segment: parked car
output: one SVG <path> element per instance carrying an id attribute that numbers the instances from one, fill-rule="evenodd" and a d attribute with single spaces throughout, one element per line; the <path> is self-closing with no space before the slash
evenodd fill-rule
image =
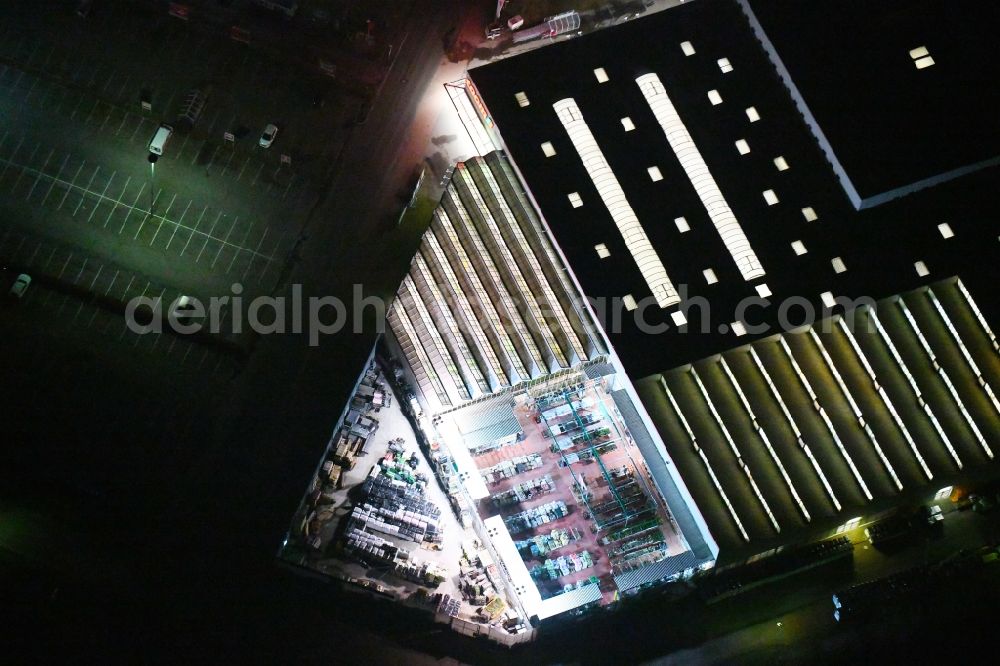
<path id="1" fill-rule="evenodd" d="M 278 132 L 278 127 L 272 123 L 268 123 L 265 128 L 259 140 L 259 145 L 264 148 L 270 147 L 274 141 Z"/>
<path id="2" fill-rule="evenodd" d="M 31 283 L 32 279 L 29 275 L 23 273 L 18 276 L 8 292 L 11 297 L 19 300 L 23 298 L 27 290 Z"/>

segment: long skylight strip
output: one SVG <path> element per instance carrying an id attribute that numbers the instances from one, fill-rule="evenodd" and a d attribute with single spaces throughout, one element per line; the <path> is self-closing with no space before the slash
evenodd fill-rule
<path id="1" fill-rule="evenodd" d="M 712 175 L 698 148 L 671 101 L 657 74 L 649 73 L 637 78 L 636 82 L 663 130 L 669 143 L 697 193 L 717 230 L 745 280 L 749 281 L 765 275 L 765 271 L 744 232 Z"/>
<path id="2" fill-rule="evenodd" d="M 891 339 L 873 310 L 869 309 L 867 312 L 870 319 L 875 325 L 876 330 L 882 340 L 886 345 L 897 365 L 901 370 L 906 378 L 917 401 L 934 426 L 935 430 L 959 469 L 963 469 L 963 464 L 957 452 L 934 414 L 930 405 L 923 397 L 920 389 Z"/>
<path id="3" fill-rule="evenodd" d="M 794 357 L 788 344 L 783 336 L 779 338 L 779 343 L 800 381 L 812 398 L 814 407 L 818 412 L 833 440 L 867 499 L 872 500 L 873 496 L 860 474 L 851 456 L 844 446 L 826 411 L 819 402 L 807 378 Z"/>
<path id="4" fill-rule="evenodd" d="M 957 287 L 964 297 L 986 335 L 991 342 L 994 350 L 1000 352 L 1000 344 L 991 328 L 969 292 L 960 278 L 957 278 Z"/>
<path id="5" fill-rule="evenodd" d="M 497 322 L 502 324 L 506 321 L 511 323 L 533 361 L 540 368 L 546 368 L 546 363 L 520 312 L 516 307 L 505 282 L 501 278 L 499 271 L 492 257 L 487 250 L 468 212 L 454 190 L 450 190 L 449 194 L 468 237 L 475 250 L 475 256 L 487 274 L 489 281 L 494 287 L 504 311 L 509 315 L 506 319 L 498 318 Z M 483 285 L 481 278 L 477 273 L 478 284 Z M 457 227 L 451 227 L 457 234 Z M 455 242 L 461 242 L 456 235 Z M 495 308 L 495 304 L 490 304 Z"/>
<path id="6" fill-rule="evenodd" d="M 689 370 L 696 383 L 703 398 L 717 425 L 722 433 L 734 455 L 738 464 L 742 469 L 753 491 L 776 531 L 780 533 L 781 529 L 763 495 L 754 479 L 748 466 L 741 455 L 728 429 L 719 414 L 707 390 L 693 366 Z"/>
<path id="7" fill-rule="evenodd" d="M 492 367 L 493 373 L 503 383 L 510 385 L 512 381 L 481 324 L 471 303 L 463 290 L 462 285 L 450 264 L 444 251 L 432 229 L 425 233 L 423 242 L 429 250 L 441 272 L 457 302 L 457 311 L 463 314 L 468 329 L 478 342 L 478 346 Z"/>
<path id="8" fill-rule="evenodd" d="M 452 404 L 442 383 L 424 349 L 405 310 L 398 299 L 393 303 L 393 309 L 400 324 L 408 337 L 414 353 L 430 383 L 442 404 L 448 406 Z"/>
<path id="9" fill-rule="evenodd" d="M 808 458 L 837 511 L 840 511 L 842 507 L 825 475 L 804 439 L 792 415 L 787 407 L 755 349 L 751 345 L 750 353 L 758 370 L 764 379 L 773 397 L 781 409 L 796 438 L 797 443 Z"/>
<path id="10" fill-rule="evenodd" d="M 464 364 L 480 392 L 489 393 L 490 389 L 476 359 L 468 345 L 448 305 L 434 279 L 422 255 L 418 252 L 415 257 L 411 272 L 415 277 L 414 281 L 420 294 L 425 301 L 429 298 L 438 317 L 446 328 L 451 343 L 458 350 L 465 362 Z M 425 285 L 429 294 L 424 294 L 421 284 Z"/>
<path id="11" fill-rule="evenodd" d="M 750 542 L 749 537 L 733 506 L 714 471 L 704 452 L 699 445 L 683 413 L 668 387 L 665 379 L 661 376 L 660 383 L 674 411 L 677 415 L 689 437 L 691 444 L 701 459 L 716 489 L 731 515 L 737 527 L 745 541 Z"/>
<path id="12" fill-rule="evenodd" d="M 944 368 L 937 360 L 936 356 L 905 303 L 900 296 L 897 302 L 912 330 L 918 339 L 936 371 L 946 385 L 953 400 L 973 434 L 990 459 L 995 456 L 965 406 Z"/>
<path id="13" fill-rule="evenodd" d="M 507 226 L 520 248 L 522 254 L 535 275 L 542 290 L 544 299 L 549 305 L 549 310 L 557 321 L 577 357 L 582 360 L 586 360 L 587 356 L 583 346 L 564 311 L 535 254 L 523 233 L 516 217 L 503 196 L 502 191 L 491 170 L 484 163 L 480 171 L 484 176 L 493 191 L 495 199 L 506 219 Z"/>
<path id="14" fill-rule="evenodd" d="M 595 140 L 574 99 L 568 98 L 556 102 L 553 106 L 593 183 L 620 232 L 627 247 L 661 309 L 678 304 L 681 300 L 659 257 L 634 211 L 629 203 L 619 182 Z"/>
<path id="15" fill-rule="evenodd" d="M 468 401 L 472 396 L 456 363 L 444 341 L 411 276 L 406 274 L 403 281 L 403 287 L 407 292 L 413 307 L 412 313 L 416 315 L 417 319 L 429 336 L 431 345 L 424 344 L 425 349 L 433 349 L 434 354 L 448 372 L 460 398 Z"/>
<path id="16" fill-rule="evenodd" d="M 865 432 L 878 456 L 890 475 L 898 490 L 902 490 L 903 486 L 894 468 L 886 456 L 878 441 L 836 366 L 814 328 L 810 328 L 809 333 L 819 352 L 845 398 L 848 402 L 859 424 Z"/>
<path id="17" fill-rule="evenodd" d="M 461 169 L 459 175 L 460 179 L 466 184 L 488 229 L 495 248 L 524 299 L 528 309 L 537 324 L 540 334 L 561 367 L 568 367 L 569 364 L 546 319 L 542 315 L 542 310 L 531 288 L 525 278 L 506 243 L 492 214 L 480 192 L 468 169 Z M 469 233 L 478 233 L 474 227 Z"/>
<path id="18" fill-rule="evenodd" d="M 504 348 L 510 361 L 522 379 L 530 377 L 525 366 L 506 329 L 503 325 L 503 320 L 497 310 L 493 301 L 479 277 L 473 264 L 465 250 L 449 217 L 442 209 L 438 208 L 436 212 L 437 217 L 454 251 L 454 259 L 458 261 L 464 274 L 471 285 L 475 293 L 485 317 L 494 331 Z"/>
<path id="19" fill-rule="evenodd" d="M 765 446 L 773 462 L 778 469 L 791 494 L 804 516 L 807 522 L 811 521 L 811 517 L 800 497 L 785 468 L 772 446 L 763 428 L 759 423 L 742 389 L 724 357 L 720 356 L 719 362 L 731 385 L 738 395 L 755 431 Z"/>
<path id="20" fill-rule="evenodd" d="M 884 389 L 879 382 L 874 371 L 849 328 L 845 323 L 843 318 L 838 318 L 837 322 L 842 332 L 846 337 L 854 352 L 856 357 L 865 369 L 877 393 L 910 447 L 911 451 L 929 480 L 933 480 L 933 475 L 925 461 L 909 431 L 899 415 Z"/>
<path id="21" fill-rule="evenodd" d="M 967 364 L 977 378 L 978 382 L 985 392 L 992 403 L 996 412 L 1000 413 L 1000 405 L 992 389 L 965 345 L 960 336 L 953 323 L 934 293 L 932 289 L 928 288 L 927 294 L 960 350 Z"/>

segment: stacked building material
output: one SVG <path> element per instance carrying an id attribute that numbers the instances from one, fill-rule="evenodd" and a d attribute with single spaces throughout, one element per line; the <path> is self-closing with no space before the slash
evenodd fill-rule
<path id="1" fill-rule="evenodd" d="M 532 557 L 540 557 L 545 555 L 550 552 L 566 546 L 579 538 L 578 532 L 573 528 L 567 529 L 553 529 L 550 533 L 537 535 L 529 539 L 514 542 L 519 551 L 528 551 Z"/>
<path id="2" fill-rule="evenodd" d="M 505 523 L 511 534 L 517 533 L 543 525 L 566 516 L 568 512 L 565 502 L 558 500 L 529 509 L 509 517 L 505 518 Z"/>
<path id="3" fill-rule="evenodd" d="M 579 553 L 566 555 L 555 559 L 547 559 L 543 564 L 534 568 L 531 572 L 532 576 L 538 579 L 554 580 L 589 568 L 594 565 L 593 558 L 587 550 Z"/>
<path id="4" fill-rule="evenodd" d="M 370 564 L 375 563 L 392 563 L 399 553 L 399 548 L 382 538 L 357 527 L 352 526 L 347 530 L 345 548 L 350 554 Z"/>
<path id="5" fill-rule="evenodd" d="M 399 560 L 394 564 L 393 573 L 399 577 L 423 585 L 435 587 L 444 581 L 446 573 L 441 567 L 436 564 L 428 562 L 422 562 L 415 560 Z"/>
<path id="6" fill-rule="evenodd" d="M 539 454 L 530 454 L 526 456 L 520 456 L 503 461 L 493 466 L 482 471 L 482 475 L 485 482 L 489 484 L 495 483 L 506 478 L 512 477 L 542 466 L 543 460 Z"/>
<path id="7" fill-rule="evenodd" d="M 497 507 L 502 507 L 524 502 L 535 497 L 551 492 L 555 486 L 550 474 L 545 476 L 532 479 L 520 483 L 505 492 L 493 496 L 492 501 Z"/>

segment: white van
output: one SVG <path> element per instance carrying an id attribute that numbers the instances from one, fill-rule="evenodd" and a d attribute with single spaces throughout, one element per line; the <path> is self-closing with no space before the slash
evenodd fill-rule
<path id="1" fill-rule="evenodd" d="M 150 152 L 161 156 L 165 147 L 173 132 L 173 128 L 166 124 L 161 124 L 161 126 L 157 129 L 148 146 Z"/>

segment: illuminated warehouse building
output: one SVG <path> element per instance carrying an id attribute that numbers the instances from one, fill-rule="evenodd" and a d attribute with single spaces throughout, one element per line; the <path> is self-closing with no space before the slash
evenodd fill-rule
<path id="1" fill-rule="evenodd" d="M 1000 23 L 996 6 L 975 2 L 798 3 L 793 9 L 778 0 L 698 0 L 637 21 L 475 69 L 451 94 L 482 156 L 459 165 L 390 315 L 391 341 L 405 358 L 423 404 L 451 451 L 523 604 L 541 616 L 614 595 L 613 584 L 555 594 L 530 584 L 510 533 L 521 518 L 484 500 L 537 476 L 526 462 L 541 447 L 554 452 L 576 493 L 596 484 L 632 525 L 627 499 L 617 495 L 613 465 L 585 468 L 574 447 L 591 452 L 613 438 L 622 467 L 641 482 L 645 520 L 655 515 L 662 547 L 635 567 L 615 559 L 617 523 L 606 526 L 588 495 L 580 499 L 620 592 L 714 561 L 736 561 L 784 545 L 829 535 L 857 518 L 908 501 L 924 501 L 972 470 L 989 470 L 1000 442 L 996 321 L 997 224 L 992 199 L 998 183 L 997 103 L 965 83 L 964 72 L 992 81 L 1000 65 L 987 48 Z M 588 434 L 581 443 L 559 439 L 564 421 Z M 519 474 L 509 480 L 500 472 L 517 460 Z"/>

